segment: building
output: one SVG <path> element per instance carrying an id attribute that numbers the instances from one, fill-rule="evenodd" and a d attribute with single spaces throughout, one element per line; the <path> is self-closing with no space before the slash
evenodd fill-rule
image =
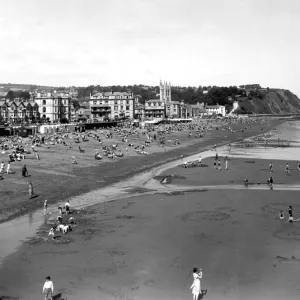
<path id="1" fill-rule="evenodd" d="M 226 114 L 225 106 L 222 106 L 217 104 L 217 105 L 206 106 L 205 108 L 207 112 L 208 115 L 220 115 L 225 116 Z"/>
<path id="2" fill-rule="evenodd" d="M 166 114 L 166 107 L 165 102 L 159 99 L 151 99 L 145 102 L 145 117 L 149 119 L 158 118 L 164 118 Z"/>
<path id="3" fill-rule="evenodd" d="M 64 119 L 71 120 L 71 98 L 69 94 L 61 92 L 60 94 L 55 91 L 52 92 L 43 92 L 45 93 L 37 92 L 34 97 L 34 100 L 38 105 L 41 118 L 49 120 L 51 122 L 59 122 Z"/>
<path id="4" fill-rule="evenodd" d="M 205 108 L 204 103 L 200 103 L 198 101 L 196 105 L 190 105 L 190 117 L 195 118 L 200 117 L 207 114 L 207 112 Z"/>
<path id="5" fill-rule="evenodd" d="M 161 80 L 160 83 L 160 100 L 164 103 L 165 107 L 165 116 L 168 117 L 168 118 L 173 116 L 173 110 L 171 94 L 171 82 L 167 83 L 166 80 L 163 84 Z"/>
<path id="6" fill-rule="evenodd" d="M 4 100 L 0 101 L 0 117 L 1 121 L 6 123 L 8 122 L 14 124 L 20 124 L 26 122 L 36 122 L 40 120 L 39 108 L 37 104 L 38 103 L 36 103 L 32 101 L 24 101 L 17 99 L 16 99 L 12 101 L 8 101 Z"/>
<path id="7" fill-rule="evenodd" d="M 134 118 L 141 119 L 141 120 L 144 119 L 145 115 L 145 105 L 144 105 L 140 103 L 135 103 L 134 112 Z"/>
<path id="8" fill-rule="evenodd" d="M 171 85 L 169 81 L 169 83 L 160 81 L 159 85 L 160 89 L 159 99 L 151 99 L 145 102 L 145 117 L 148 118 L 162 118 L 169 117 L 167 118 L 176 117 L 179 115 L 179 101 L 177 104 L 177 102 L 173 104 L 172 102 L 171 93 Z"/>
<path id="9" fill-rule="evenodd" d="M 125 118 L 133 118 L 134 114 L 134 102 L 135 100 L 132 93 L 122 92 L 116 92 L 110 91 L 112 92 L 97 93 L 93 95 L 90 95 L 90 103 L 91 119 L 94 121 L 99 121 L 105 118 L 110 118 L 110 119 L 127 117 Z"/>
<path id="10" fill-rule="evenodd" d="M 80 108 L 75 107 L 72 102 L 70 109 L 70 121 L 73 122 L 77 122 L 78 118 L 78 109 Z"/>

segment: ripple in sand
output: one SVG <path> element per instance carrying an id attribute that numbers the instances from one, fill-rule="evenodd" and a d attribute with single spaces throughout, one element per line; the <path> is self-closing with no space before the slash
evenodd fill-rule
<path id="1" fill-rule="evenodd" d="M 288 227 L 277 231 L 273 233 L 273 236 L 279 239 L 288 240 L 295 240 L 300 241 L 300 228 L 292 225 L 291 223 L 291 226 Z"/>
<path id="2" fill-rule="evenodd" d="M 226 220 L 230 218 L 230 215 L 226 213 L 218 211 L 198 211 L 194 212 L 188 213 L 181 215 L 182 222 L 183 221 L 199 221 L 203 219 L 209 220 L 218 221 Z"/>

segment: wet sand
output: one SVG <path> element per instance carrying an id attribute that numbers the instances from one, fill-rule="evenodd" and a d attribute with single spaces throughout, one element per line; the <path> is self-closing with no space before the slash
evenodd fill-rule
<path id="1" fill-rule="evenodd" d="M 45 275 L 52 276 L 55 288 L 56 299 L 189 299 L 193 296 L 189 288 L 192 282 L 191 269 L 195 266 L 202 267 L 204 274 L 202 285 L 209 293 L 203 298 L 220 299 L 299 299 L 298 283 L 300 255 L 298 247 L 300 232 L 299 223 L 291 224 L 279 220 L 278 213 L 282 208 L 287 216 L 287 205 L 293 205 L 296 218 L 300 216 L 299 191 L 276 190 L 277 179 L 285 186 L 297 185 L 299 175 L 294 169 L 295 161 L 289 156 L 293 176 L 286 176 L 281 166 L 286 161 L 277 161 L 270 155 L 268 160 L 250 159 L 256 162 L 246 162 L 248 158 L 234 158 L 234 151 L 229 162 L 229 171 L 217 171 L 208 162 L 213 161 L 209 158 L 202 160 L 209 167 L 185 169 L 173 166 L 178 172 L 201 172 L 197 174 L 186 174 L 185 178 L 175 178 L 178 189 L 170 193 L 173 184 L 162 186 L 155 180 L 149 181 L 140 188 L 129 188 L 136 196 L 103 203 L 81 210 L 73 215 L 79 224 L 73 231 L 50 242 L 44 240 L 51 225 L 46 223 L 35 236 L 22 245 L 18 251 L 6 258 L 0 271 L 0 296 L 18 297 L 20 299 L 42 299 L 41 290 Z M 273 160 L 275 181 L 274 190 L 258 190 L 245 188 L 241 183 L 242 173 L 246 171 L 250 178 L 257 179 L 258 170 L 262 164 L 267 169 L 269 158 Z M 206 181 L 211 185 L 238 185 L 240 189 L 224 189 L 182 192 L 187 184 L 190 188 L 202 186 Z M 156 191 L 147 191 L 148 187 L 154 187 L 156 182 L 157 192 L 166 188 L 167 193 L 152 194 Z M 263 178 L 270 176 L 268 170 L 261 170 Z M 164 170 L 169 175 L 172 170 Z M 226 149 L 220 147 L 220 153 Z"/>
<path id="2" fill-rule="evenodd" d="M 297 299 L 299 295 L 298 284 L 300 251 L 298 246 L 300 230 L 299 225 L 283 222 L 278 219 L 278 212 L 291 204 L 299 213 L 298 192 L 254 191 L 241 190 L 239 191 L 210 191 L 199 193 L 180 193 L 176 195 L 161 194 L 125 199 L 98 205 L 83 211 L 75 216 L 78 221 L 78 228 L 54 242 L 46 242 L 37 238 L 31 239 L 6 261 L 1 272 L 1 294 L 32 300 L 41 299 L 41 289 L 45 276 L 50 274 L 54 281 L 56 294 L 62 293 L 62 298 L 75 299 L 191 299 L 189 287 L 193 279 L 189 273 L 194 266 L 202 266 L 204 274 L 202 286 L 208 290 L 207 299 Z M 46 237 L 45 230 L 49 225 L 41 229 L 40 237 Z"/>

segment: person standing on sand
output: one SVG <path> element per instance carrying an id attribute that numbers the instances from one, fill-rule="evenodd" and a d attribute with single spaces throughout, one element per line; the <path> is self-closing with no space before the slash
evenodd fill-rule
<path id="1" fill-rule="evenodd" d="M 33 186 L 31 182 L 29 182 L 29 198 L 30 200 L 33 196 Z"/>
<path id="2" fill-rule="evenodd" d="M 269 167 L 270 173 L 274 172 L 273 171 L 273 164 L 271 163 L 270 162 Z"/>
<path id="3" fill-rule="evenodd" d="M 289 174 L 290 170 L 289 165 L 287 162 L 285 168 L 285 173 L 288 174 Z"/>
<path id="4" fill-rule="evenodd" d="M 300 173 L 300 162 L 297 163 L 298 170 Z"/>
<path id="5" fill-rule="evenodd" d="M 8 162 L 7 167 L 7 174 L 11 174 L 11 171 L 10 162 Z"/>
<path id="6" fill-rule="evenodd" d="M 45 200 L 44 203 L 44 214 L 48 213 L 47 212 L 48 204 L 47 205 L 47 200 Z"/>
<path id="7" fill-rule="evenodd" d="M 0 172 L 1 174 L 4 173 L 4 163 L 2 160 L 0 167 Z"/>
<path id="8" fill-rule="evenodd" d="M 27 176 L 28 176 L 28 171 L 26 165 L 24 165 L 22 169 L 22 176 L 23 178 Z"/>
<path id="9" fill-rule="evenodd" d="M 70 212 L 70 208 L 69 199 L 65 204 L 65 210 L 66 214 L 69 214 Z"/>
<path id="10" fill-rule="evenodd" d="M 198 166 L 202 166 L 202 159 L 200 155 L 198 161 Z"/>
<path id="11" fill-rule="evenodd" d="M 194 279 L 193 283 L 190 288 L 191 289 L 192 289 L 193 296 L 193 300 L 197 300 L 199 296 L 199 294 L 202 294 L 201 289 L 201 284 L 200 280 L 202 277 L 202 270 L 200 269 L 199 273 L 197 268 L 194 268 L 193 271 L 193 279 Z"/>
<path id="12" fill-rule="evenodd" d="M 226 155 L 225 162 L 225 169 L 228 170 L 228 158 Z"/>
<path id="13" fill-rule="evenodd" d="M 54 289 L 53 282 L 51 280 L 50 276 L 48 276 L 47 275 L 46 280 L 44 284 L 42 293 L 45 294 L 45 300 L 52 300 L 52 297 Z"/>
<path id="14" fill-rule="evenodd" d="M 222 169 L 221 162 L 222 161 L 218 160 L 218 170 L 221 171 Z"/>

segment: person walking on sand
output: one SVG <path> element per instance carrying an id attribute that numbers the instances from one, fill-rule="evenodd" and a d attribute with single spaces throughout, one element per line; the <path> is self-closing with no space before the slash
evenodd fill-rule
<path id="1" fill-rule="evenodd" d="M 225 169 L 228 170 L 228 158 L 226 155 L 225 162 Z"/>
<path id="2" fill-rule="evenodd" d="M 300 162 L 297 163 L 298 170 L 300 173 Z"/>
<path id="3" fill-rule="evenodd" d="M 45 300 L 52 300 L 52 297 L 54 289 L 53 282 L 51 280 L 50 276 L 48 276 L 47 275 L 46 280 L 44 284 L 42 293 L 45 294 Z"/>
<path id="4" fill-rule="evenodd" d="M 269 170 L 271 174 L 273 171 L 273 164 L 271 162 L 269 165 Z"/>

